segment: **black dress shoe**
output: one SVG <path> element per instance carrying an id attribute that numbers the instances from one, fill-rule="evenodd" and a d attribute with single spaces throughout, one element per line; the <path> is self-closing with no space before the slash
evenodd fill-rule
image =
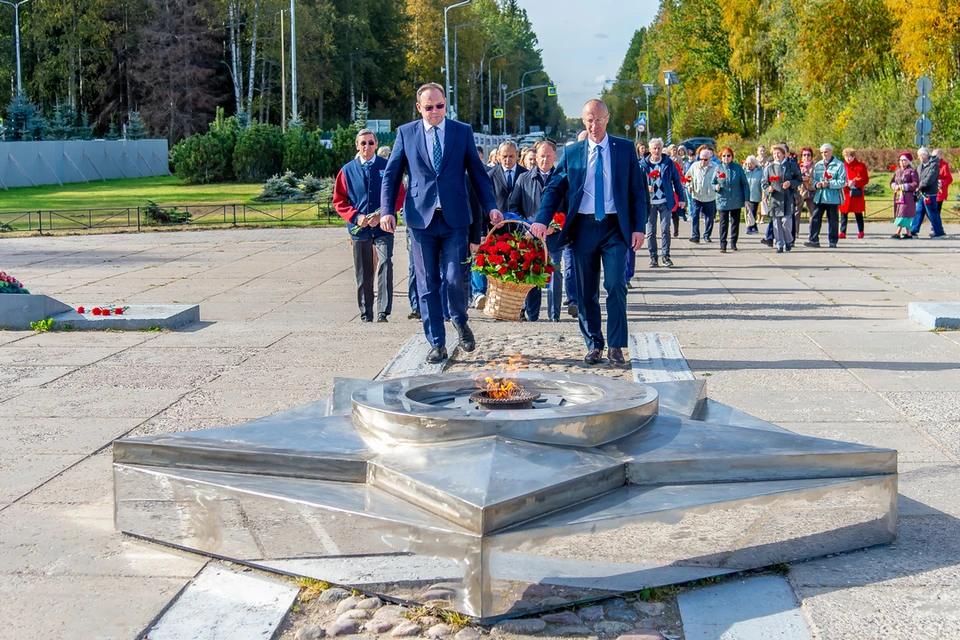
<path id="1" fill-rule="evenodd" d="M 700 241 L 700 239 L 696 237 L 691 237 L 690 239 L 689 237 L 689 242 L 694 243 L 699 243 Z"/>
<path id="2" fill-rule="evenodd" d="M 470 352 L 474 351 L 476 346 L 474 334 L 467 324 L 461 326 L 455 325 L 458 334 L 460 347 L 466 352 Z"/>
<path id="3" fill-rule="evenodd" d="M 364 323 L 371 323 L 373 322 L 372 317 L 370 317 L 363 315 L 365 316 L 361 316 L 361 321 Z"/>
<path id="4" fill-rule="evenodd" d="M 598 349 L 593 349 L 586 354 L 584 358 L 584 362 L 589 365 L 595 365 L 600 363 L 601 359 L 601 351 Z"/>
<path id="5" fill-rule="evenodd" d="M 762 238 L 761 243 L 769 247 L 773 247 L 773 240 L 763 239 Z"/>
<path id="6" fill-rule="evenodd" d="M 428 353 L 426 357 L 426 363 L 433 364 L 440 363 L 447 359 L 448 355 L 445 346 L 434 346 Z"/>
<path id="7" fill-rule="evenodd" d="M 379 313 L 377 318 L 377 322 L 380 323 L 386 323 L 388 322 L 388 318 L 386 313 Z"/>
<path id="8" fill-rule="evenodd" d="M 649 266 L 651 268 L 657 268 L 659 267 L 659 263 L 658 258 L 654 257 L 650 259 Z"/>
<path id="9" fill-rule="evenodd" d="M 802 244 L 806 247 L 813 248 L 820 248 L 820 244 L 809 241 L 807 241 Z"/>
<path id="10" fill-rule="evenodd" d="M 625 358 L 621 348 L 610 347 L 608 350 L 608 358 L 611 363 L 617 365 L 621 365 L 625 364 Z"/>
<path id="11" fill-rule="evenodd" d="M 421 314 L 419 310 L 415 310 L 410 313 L 407 317 L 407 319 L 413 319 L 420 320 L 421 318 Z"/>
<path id="12" fill-rule="evenodd" d="M 579 308 L 576 303 L 569 304 L 567 309 L 568 315 L 574 318 L 578 318 L 579 314 Z"/>
<path id="13" fill-rule="evenodd" d="M 673 268 L 674 264 L 669 256 L 665 256 L 662 260 L 664 266 L 669 268 Z"/>

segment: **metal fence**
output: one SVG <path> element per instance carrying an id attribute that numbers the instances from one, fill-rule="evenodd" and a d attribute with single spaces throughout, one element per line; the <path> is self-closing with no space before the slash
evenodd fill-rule
<path id="1" fill-rule="evenodd" d="M 321 203 L 308 203 L 185 205 L 176 206 L 177 211 L 189 213 L 191 217 L 188 222 L 182 224 L 166 224 L 149 221 L 144 207 L 131 207 L 63 210 L 40 210 L 9 212 L 0 212 L 0 231 L 13 232 L 57 232 L 106 229 L 137 229 L 185 226 L 196 227 L 219 225 L 233 226 L 275 224 L 296 225 L 327 225 L 344 222 L 334 210 L 331 202 Z"/>
<path id="2" fill-rule="evenodd" d="M 149 177 L 169 174 L 167 144 L 166 139 L 143 139 L 145 140 L 113 141 L 95 140 L 77 141 L 0 142 L 0 186 L 4 189 L 15 187 L 102 181 L 113 179 Z"/>

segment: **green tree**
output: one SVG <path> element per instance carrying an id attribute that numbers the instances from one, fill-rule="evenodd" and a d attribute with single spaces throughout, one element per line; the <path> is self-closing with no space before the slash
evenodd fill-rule
<path id="1" fill-rule="evenodd" d="M 125 131 L 125 139 L 132 140 L 137 140 L 145 138 L 147 134 L 142 122 L 139 111 L 133 110 L 128 113 L 128 120 Z"/>

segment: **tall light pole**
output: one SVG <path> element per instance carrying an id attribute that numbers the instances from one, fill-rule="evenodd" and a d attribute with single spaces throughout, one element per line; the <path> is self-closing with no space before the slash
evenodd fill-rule
<path id="1" fill-rule="evenodd" d="M 525 114 L 525 92 L 522 91 L 525 85 L 524 83 L 526 75 L 539 71 L 541 69 L 535 69 L 524 72 L 521 77 L 521 111 L 519 131 L 519 135 L 525 135 L 526 131 Z"/>
<path id="2" fill-rule="evenodd" d="M 505 107 L 505 93 L 508 86 L 506 83 L 502 83 L 499 85 L 500 89 L 501 108 L 503 112 L 503 117 L 501 120 L 501 135 L 505 135 L 506 112 Z M 502 69 L 499 74 L 502 76 Z"/>
<path id="3" fill-rule="evenodd" d="M 298 116 L 297 95 L 296 46 L 295 4 L 295 0 L 290 0 L 290 21 L 291 39 L 290 46 L 291 68 L 291 101 L 292 115 L 294 118 Z"/>
<path id="4" fill-rule="evenodd" d="M 451 96 L 451 92 L 449 68 L 449 49 L 448 26 L 448 12 L 454 8 L 471 4 L 472 0 L 463 0 L 460 2 L 455 3 L 444 8 L 444 52 L 445 60 L 444 64 L 445 82 L 445 92 L 448 103 Z"/>
<path id="5" fill-rule="evenodd" d="M 646 124 L 648 145 L 651 138 L 651 117 L 649 103 L 651 96 L 656 94 L 656 86 L 652 83 L 643 83 L 643 87 L 646 95 L 646 102 L 647 122 Z"/>
<path id="6" fill-rule="evenodd" d="M 2 3 L 13 7 L 15 11 L 15 35 L 17 82 L 17 94 L 22 95 L 21 51 L 20 46 L 19 15 L 19 7 L 30 0 L 22 0 L 16 3 L 5 0 L 0 0 Z"/>
<path id="7" fill-rule="evenodd" d="M 285 133 L 286 111 L 286 84 L 285 61 L 284 30 L 284 19 L 283 21 L 284 10 L 279 10 L 280 20 L 280 44 L 281 66 L 281 92 L 282 96 L 281 103 L 281 131 Z"/>
<path id="8" fill-rule="evenodd" d="M 459 29 L 480 24 L 480 22 L 474 22 L 454 26 L 454 31 L 455 35 L 454 42 L 454 61 L 453 65 L 454 71 L 454 79 L 453 88 L 454 100 L 453 98 L 454 109 L 458 117 L 457 118 L 459 121 L 458 76 L 458 33 Z"/>
<path id="9" fill-rule="evenodd" d="M 508 54 L 504 53 L 489 58 L 488 63 L 488 99 L 489 105 L 488 124 L 491 135 L 493 132 L 492 124 L 493 114 L 492 85 L 492 61 L 498 58 L 506 56 Z M 499 90 L 498 95 L 499 97 Z"/>
<path id="10" fill-rule="evenodd" d="M 667 87 L 667 105 L 668 109 L 667 118 L 667 139 L 666 144 L 670 145 L 672 141 L 671 91 L 671 85 L 679 85 L 679 79 L 677 73 L 671 70 L 666 70 L 663 72 L 664 76 L 664 81 Z"/>

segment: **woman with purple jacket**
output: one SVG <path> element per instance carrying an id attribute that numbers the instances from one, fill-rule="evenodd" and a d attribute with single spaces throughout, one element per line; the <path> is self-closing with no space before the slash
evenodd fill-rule
<path id="1" fill-rule="evenodd" d="M 906 152 L 900 155 L 898 162 L 898 167 L 893 176 L 890 185 L 894 193 L 895 227 L 895 232 L 891 237 L 897 239 L 910 239 L 914 237 L 911 232 L 911 227 L 916 211 L 916 194 L 919 183 L 919 174 L 912 166 L 912 154 Z"/>

